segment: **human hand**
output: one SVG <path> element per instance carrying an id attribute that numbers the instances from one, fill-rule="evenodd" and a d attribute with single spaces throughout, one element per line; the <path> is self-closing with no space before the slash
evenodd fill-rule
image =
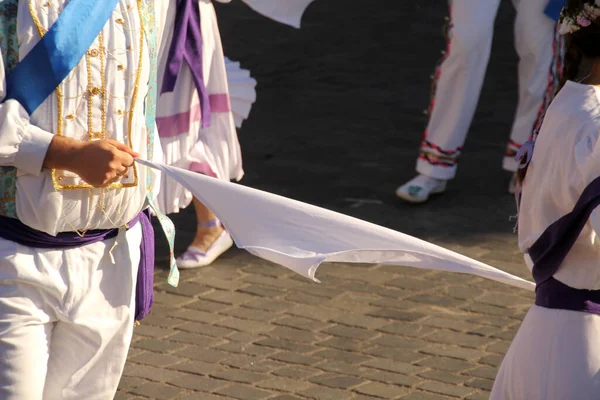
<path id="1" fill-rule="evenodd" d="M 111 139 L 105 139 L 89 142 L 81 143 L 72 154 L 70 165 L 67 165 L 65 169 L 75 173 L 80 176 L 82 180 L 91 185 L 97 187 L 105 187 L 118 180 L 123 176 L 134 163 L 134 158 L 139 157 L 139 154 L 135 152 L 128 146 Z"/>

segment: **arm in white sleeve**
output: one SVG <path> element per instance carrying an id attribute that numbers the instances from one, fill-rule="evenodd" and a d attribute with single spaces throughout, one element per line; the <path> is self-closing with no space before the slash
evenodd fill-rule
<path id="1" fill-rule="evenodd" d="M 39 175 L 48 149 L 54 135 L 53 134 L 31 124 L 29 115 L 21 105 L 15 100 L 8 100 L 0 104 L 0 166 L 12 166 L 24 172 L 35 175 Z M 0 102 L 4 99 L 6 92 L 6 84 L 4 63 L 1 59 L 0 66 Z"/>

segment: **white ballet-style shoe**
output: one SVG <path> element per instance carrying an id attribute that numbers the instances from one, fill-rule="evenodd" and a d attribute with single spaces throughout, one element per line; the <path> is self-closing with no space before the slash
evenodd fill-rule
<path id="1" fill-rule="evenodd" d="M 177 264 L 180 269 L 190 269 L 204 267 L 211 264 L 220 256 L 233 246 L 234 243 L 232 238 L 227 231 L 223 231 L 215 241 L 210 246 L 206 251 L 203 250 L 194 246 L 189 246 L 185 253 L 177 258 Z"/>

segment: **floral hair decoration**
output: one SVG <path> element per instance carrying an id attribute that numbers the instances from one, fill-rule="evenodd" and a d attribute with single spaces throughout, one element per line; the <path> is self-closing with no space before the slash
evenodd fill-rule
<path id="1" fill-rule="evenodd" d="M 576 15 L 567 15 L 564 8 L 562 11 L 559 20 L 559 34 L 563 35 L 575 32 L 583 28 L 588 26 L 600 16 L 600 0 L 595 0 L 590 3 L 585 3 L 581 11 Z"/>

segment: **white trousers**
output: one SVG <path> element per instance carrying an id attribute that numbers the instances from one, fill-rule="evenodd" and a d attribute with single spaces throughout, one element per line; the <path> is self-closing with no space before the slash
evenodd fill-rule
<path id="1" fill-rule="evenodd" d="M 38 250 L 0 239 L 0 399 L 5 400 L 109 400 L 114 398 L 124 366 L 133 331 L 135 287 L 142 227 L 138 224 L 118 238 L 64 251 L 54 250 Z M 109 254 L 116 239 L 119 243 L 112 251 L 113 263 Z"/>
<path id="2" fill-rule="evenodd" d="M 564 310 L 549 309 L 533 306 L 526 316 L 501 365 L 489 400 L 597 400 L 600 396 L 600 315 Z"/>
<path id="3" fill-rule="evenodd" d="M 450 0 L 450 13 L 449 41 L 444 60 L 436 72 L 434 97 L 430 106 L 430 119 L 424 135 L 417 163 L 417 171 L 422 174 L 440 179 L 451 179 L 455 176 L 457 163 L 477 106 L 491 50 L 494 24 L 500 0 Z M 542 12 L 549 0 L 513 0 L 517 13 L 514 32 L 516 50 L 520 59 L 518 68 L 519 98 L 515 117 L 503 165 L 506 170 L 516 171 L 514 156 L 522 144 L 529 139 L 541 105 L 547 85 L 547 79 L 553 56 L 552 45 L 555 23 Z"/>

